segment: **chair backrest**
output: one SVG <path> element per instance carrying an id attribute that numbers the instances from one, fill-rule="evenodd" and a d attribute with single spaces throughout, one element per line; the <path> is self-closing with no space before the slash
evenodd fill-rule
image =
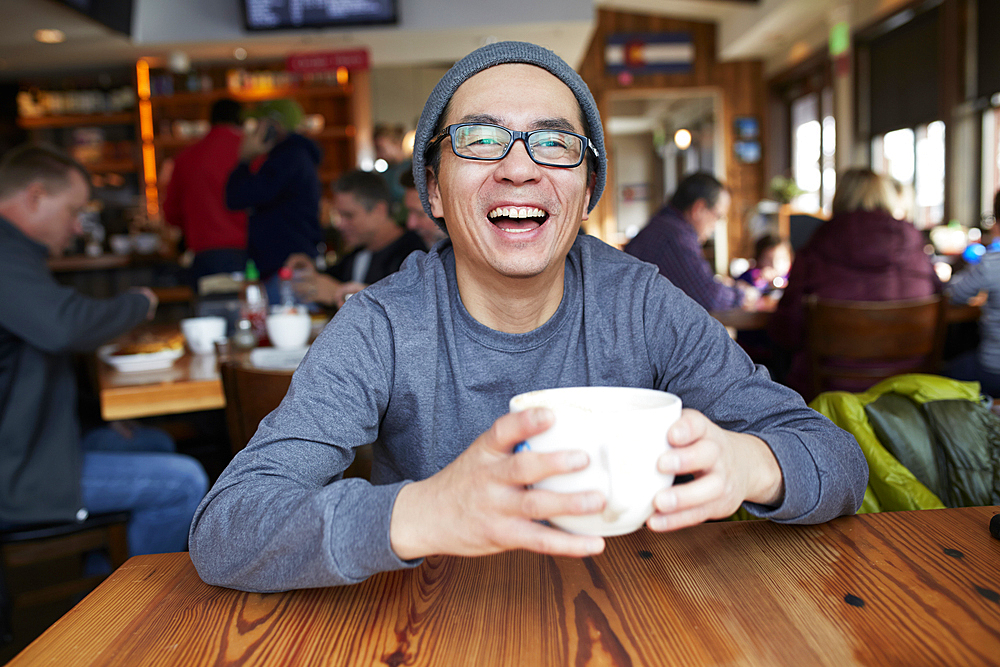
<path id="1" fill-rule="evenodd" d="M 822 299 L 812 295 L 806 300 L 808 348 L 814 394 L 831 389 L 830 380 L 847 379 L 866 382 L 870 386 L 885 378 L 902 373 L 936 373 L 940 364 L 946 324 L 945 313 L 947 302 L 939 295 L 914 299 L 887 301 L 846 301 Z"/>
<path id="2" fill-rule="evenodd" d="M 22 608 L 64 602 L 67 610 L 76 596 L 90 591 L 105 578 L 106 574 L 90 575 L 82 569 L 83 555 L 89 551 L 102 550 L 107 554 L 112 570 L 121 566 L 128 559 L 127 530 L 128 512 L 118 512 L 92 515 L 85 521 L 15 526 L 0 530 L 0 645 L 15 640 L 11 620 L 14 612 Z M 17 574 L 12 587 L 8 582 L 13 574 Z M 30 571 L 30 576 L 21 576 L 24 570 Z"/>
<path id="3" fill-rule="evenodd" d="M 261 420 L 277 407 L 287 392 L 292 378 L 292 371 L 270 370 L 254 368 L 236 360 L 225 360 L 219 365 L 226 401 L 226 415 L 232 451 L 234 455 L 246 446 L 255 433 Z M 355 458 L 342 476 L 370 479 L 373 457 L 372 445 L 366 444 L 355 449 Z"/>
<path id="4" fill-rule="evenodd" d="M 256 431 L 261 420 L 278 406 L 288 390 L 292 375 L 291 371 L 268 370 L 251 367 L 237 361 L 226 360 L 219 365 L 226 401 L 225 411 L 230 438 L 232 453 L 235 454 L 244 448 Z"/>

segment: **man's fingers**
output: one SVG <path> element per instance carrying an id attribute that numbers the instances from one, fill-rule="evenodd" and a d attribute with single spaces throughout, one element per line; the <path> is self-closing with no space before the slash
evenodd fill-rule
<path id="1" fill-rule="evenodd" d="M 703 439 L 692 445 L 672 447 L 660 455 L 657 463 L 660 473 L 677 475 L 694 474 L 708 469 L 714 466 L 720 457 L 720 446 L 715 440 Z"/>
<path id="2" fill-rule="evenodd" d="M 674 485 L 658 492 L 653 501 L 655 511 L 664 513 L 685 511 L 701 506 L 710 504 L 720 499 L 724 492 L 724 484 L 719 474 L 709 474 L 684 484 Z"/>
<path id="3" fill-rule="evenodd" d="M 554 516 L 594 514 L 603 511 L 606 503 L 602 493 L 595 491 L 591 491 L 576 493 L 561 493 L 540 489 L 533 489 L 524 492 L 519 498 L 521 515 L 530 519 L 545 520 Z"/>
<path id="4" fill-rule="evenodd" d="M 480 440 L 487 449 L 498 454 L 509 454 L 515 446 L 529 438 L 546 430 L 554 423 L 554 414 L 546 408 L 531 408 L 523 411 L 506 414 L 497 419 Z"/>
<path id="5" fill-rule="evenodd" d="M 529 522 L 525 528 L 518 532 L 519 538 L 516 544 L 511 545 L 511 548 L 521 548 L 536 552 L 555 556 L 578 557 L 586 557 L 601 553 L 604 549 L 605 544 L 603 538 L 596 536 L 588 536 L 576 535 L 538 523 Z"/>
<path id="6" fill-rule="evenodd" d="M 681 416 L 668 430 L 668 443 L 675 447 L 684 447 L 704 437 L 711 422 L 698 411 L 685 408 L 682 412 Z"/>

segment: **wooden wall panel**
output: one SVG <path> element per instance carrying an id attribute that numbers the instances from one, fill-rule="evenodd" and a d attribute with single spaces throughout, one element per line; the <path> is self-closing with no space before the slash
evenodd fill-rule
<path id="1" fill-rule="evenodd" d="M 716 61 L 716 26 L 712 23 L 697 22 L 658 16 L 599 9 L 596 29 L 579 69 L 581 75 L 593 92 L 603 117 L 607 117 L 609 109 L 608 93 L 621 90 L 657 91 L 688 88 L 714 88 L 720 90 L 722 101 L 722 116 L 719 120 L 724 136 L 725 181 L 731 192 L 733 203 L 729 214 L 728 241 L 731 256 L 749 256 L 753 241 L 747 232 L 747 223 L 756 205 L 764 195 L 764 159 L 753 165 L 743 164 L 736 160 L 733 148 L 734 141 L 733 122 L 738 116 L 753 116 L 759 120 L 762 150 L 766 151 L 766 92 L 763 75 L 763 63 L 759 61 L 740 61 L 720 62 Z M 624 32 L 690 32 L 695 49 L 695 61 L 691 72 L 683 74 L 662 74 L 637 76 L 630 86 L 622 86 L 616 76 L 606 74 L 604 62 L 604 48 L 607 35 Z M 610 214 L 615 190 L 613 175 L 609 173 L 607 191 L 586 225 L 587 231 L 610 241 L 614 241 L 618 231 L 613 228 Z"/>

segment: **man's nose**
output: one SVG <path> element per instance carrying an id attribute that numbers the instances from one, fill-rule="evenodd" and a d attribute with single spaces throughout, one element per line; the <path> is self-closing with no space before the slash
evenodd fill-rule
<path id="1" fill-rule="evenodd" d="M 541 176 L 540 166 L 532 160 L 528 152 L 526 142 L 521 137 L 513 142 L 506 156 L 500 161 L 500 165 L 496 172 L 497 178 L 517 183 L 535 181 Z"/>

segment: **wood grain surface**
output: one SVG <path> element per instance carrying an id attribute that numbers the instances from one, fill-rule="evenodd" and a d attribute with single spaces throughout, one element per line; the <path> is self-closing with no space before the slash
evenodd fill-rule
<path id="1" fill-rule="evenodd" d="M 818 526 L 785 526 L 761 521 L 712 523 L 665 535 L 643 531 L 609 540 L 604 555 L 580 560 L 517 552 L 479 558 L 433 557 L 416 569 L 375 575 L 359 585 L 260 595 L 207 586 L 199 580 L 186 553 L 134 557 L 9 664 L 16 665 L 438 665 L 991 665 L 1000 661 L 1000 542 L 989 535 L 988 524 L 997 507 L 874 514 L 843 518 Z"/>

